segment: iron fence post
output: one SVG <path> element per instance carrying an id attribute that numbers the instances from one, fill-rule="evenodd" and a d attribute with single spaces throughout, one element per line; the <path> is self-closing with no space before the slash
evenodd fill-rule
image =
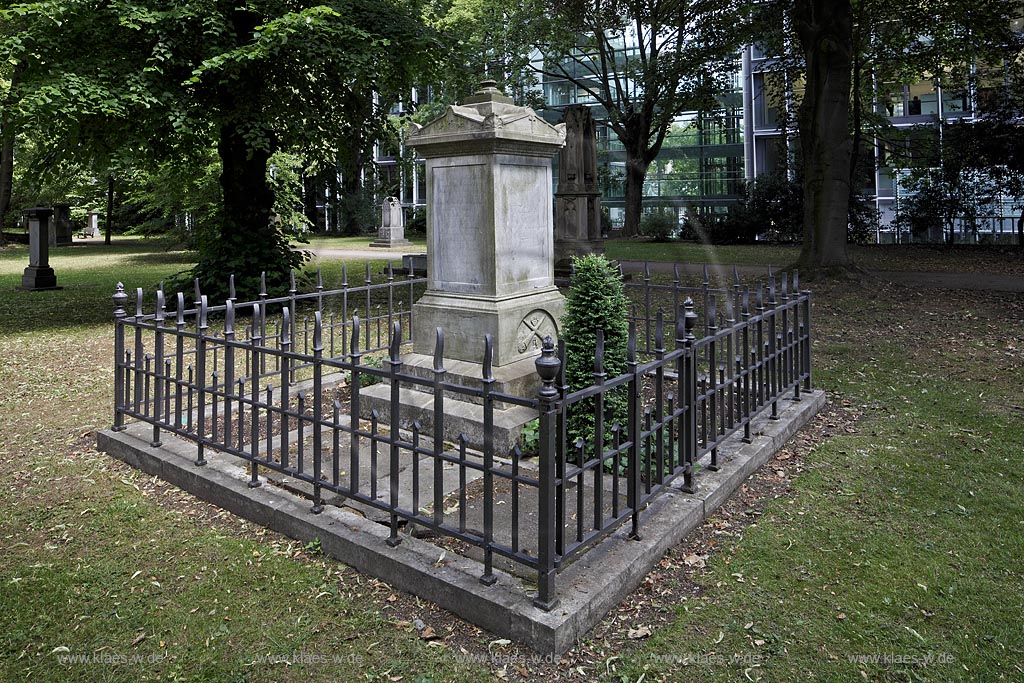
<path id="1" fill-rule="evenodd" d="M 391 427 L 389 439 L 390 443 L 389 487 L 390 501 L 390 534 L 386 542 L 391 548 L 400 544 L 401 540 L 398 534 L 398 518 L 397 511 L 399 503 L 399 478 L 400 456 L 399 440 L 400 416 L 400 387 L 399 376 L 402 365 L 400 350 L 402 335 L 401 323 L 395 321 L 392 327 L 389 353 L 390 385 L 390 398 L 389 423 Z M 439 501 L 441 492 L 435 483 L 435 502 Z M 443 515 L 443 505 L 441 511 L 435 510 L 435 523 L 439 513 Z M 439 422 L 437 414 L 435 414 L 435 422 Z M 435 464 L 440 468 L 439 459 Z"/>
<path id="2" fill-rule="evenodd" d="M 124 405 L 124 354 L 124 320 L 126 316 L 125 306 L 128 298 L 122 282 L 118 282 L 113 296 L 115 327 L 114 350 L 114 419 L 112 431 L 121 431 L 125 429 L 123 411 Z"/>
<path id="3" fill-rule="evenodd" d="M 494 487 L 493 478 L 494 458 L 493 435 L 493 401 L 491 394 L 495 381 L 492 370 L 493 348 L 493 336 L 485 333 L 482 375 L 482 387 L 484 406 L 483 478 L 484 486 L 484 572 L 479 581 L 485 585 L 493 585 L 497 580 L 493 572 L 493 547 Z M 437 340 L 435 347 L 435 371 L 442 367 L 443 353 L 438 354 L 437 349 L 443 349 L 443 332 L 441 327 L 436 327 Z M 460 512 L 463 505 L 460 501 Z"/>
<path id="4" fill-rule="evenodd" d="M 164 395 L 164 378 L 159 375 L 164 364 L 164 335 L 165 305 L 164 293 L 162 288 L 157 290 L 156 309 L 154 319 L 155 324 L 154 341 L 154 391 L 153 396 L 154 404 L 151 446 L 155 448 L 162 445 L 160 438 L 160 412 Z"/>
<path id="5" fill-rule="evenodd" d="M 694 310 L 693 300 L 688 297 L 684 303 L 685 351 L 684 355 L 685 373 L 685 394 L 686 412 L 684 457 L 685 455 L 683 491 L 692 494 L 697 492 L 694 469 L 697 449 L 697 363 L 695 345 L 696 339 L 693 331 L 696 325 L 698 317 Z"/>
<path id="6" fill-rule="evenodd" d="M 804 311 L 804 347 L 803 351 L 804 361 L 804 390 L 808 392 L 812 391 L 812 356 L 811 352 L 812 340 L 811 309 L 811 290 L 804 290 L 802 293 L 804 297 L 803 305 Z"/>
<path id="7" fill-rule="evenodd" d="M 200 295 L 198 299 L 198 311 L 196 349 L 196 370 L 193 380 L 197 394 L 197 403 L 195 420 L 197 443 L 197 458 L 195 462 L 197 466 L 206 466 L 205 453 L 205 404 L 206 394 L 205 385 L 206 363 L 206 332 L 208 328 L 207 321 L 207 300 L 205 295 Z M 192 419 L 191 413 L 188 419 Z"/>
<path id="8" fill-rule="evenodd" d="M 314 312 L 313 360 L 313 451 L 314 469 L 313 504 L 310 511 L 314 514 L 322 513 L 323 507 L 321 486 L 322 470 L 322 439 L 323 403 L 322 360 L 324 347 L 322 337 L 322 312 L 318 310 Z M 268 450 L 267 457 L 271 454 Z M 282 394 L 282 401 L 285 400 Z"/>
<path id="9" fill-rule="evenodd" d="M 630 375 L 627 415 L 628 423 L 628 438 L 630 443 L 627 454 L 627 505 L 631 511 L 631 525 L 630 538 L 637 540 L 642 539 L 639 532 L 641 479 L 640 475 L 640 445 L 642 424 L 641 409 L 641 386 L 642 376 L 637 359 L 637 338 L 635 321 L 630 321 L 627 346 L 627 371 Z"/>
<path id="10" fill-rule="evenodd" d="M 556 418 L 560 407 L 558 402 L 559 394 L 554 385 L 561 364 L 556 356 L 551 336 L 546 336 L 543 342 L 541 355 L 534 363 L 542 384 L 537 396 L 539 412 L 540 436 L 538 457 L 539 479 L 538 502 L 538 595 L 532 603 L 543 611 L 550 611 L 557 606 L 558 600 L 555 594 L 555 521 L 554 506 L 556 491 Z"/>

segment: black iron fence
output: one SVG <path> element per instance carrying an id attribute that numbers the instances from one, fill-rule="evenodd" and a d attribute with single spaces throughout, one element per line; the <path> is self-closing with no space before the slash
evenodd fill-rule
<path id="1" fill-rule="evenodd" d="M 565 346 L 546 340 L 536 365 L 541 387 L 536 396 L 522 397 L 497 392 L 491 368 L 491 338 L 483 337 L 484 360 L 478 385 L 446 381 L 443 330 L 437 329 L 432 373 L 402 371 L 403 330 L 412 329 L 412 297 L 425 280 L 388 273 L 384 282 L 373 283 L 368 266 L 364 283 L 325 292 L 319 281 L 314 291 L 298 294 L 293 282 L 289 296 L 211 305 L 197 289 L 192 308 L 180 293 L 173 316 L 166 313 L 164 292 L 158 290 L 155 312 L 143 312 L 144 293 L 137 289 L 135 316 L 128 316 L 123 285 L 116 291 L 114 430 L 133 420 L 152 426 L 152 446 L 156 448 L 167 433 L 196 443 L 198 467 L 218 452 L 246 461 L 252 487 L 261 486 L 260 474 L 284 477 L 307 492 L 313 513 L 322 511 L 326 496 L 383 516 L 390 529 L 389 544 L 401 542 L 400 526 L 412 524 L 482 552 L 482 582 L 493 583 L 496 555 L 537 572 L 537 606 L 550 610 L 556 602 L 555 579 L 558 571 L 624 523 L 638 535 L 644 510 L 653 497 L 673 485 L 695 493 L 701 467 L 715 470 L 722 441 L 739 432 L 749 442 L 752 420 L 764 411 L 777 418 L 780 397 L 798 401 L 811 387 L 810 292 L 800 291 L 796 273 L 771 274 L 751 290 L 735 279 L 731 286 L 711 287 L 708 277 L 692 286 L 682 282 L 676 269 L 672 282 L 656 282 L 648 270 L 626 287 L 635 304 L 630 315 L 626 373 L 610 378 L 604 371 L 603 333 L 599 332 L 592 385 L 574 391 L 565 384 Z M 496 451 L 491 435 L 497 411 L 516 405 L 536 411 L 539 425 L 536 454 Z M 462 399 L 482 406 L 483 448 L 471 449 L 465 436 L 445 441 L 446 403 Z M 431 397 L 434 415 L 430 428 L 401 429 L 402 391 L 422 391 Z M 366 412 L 360 401 L 367 383 L 389 382 L 387 410 Z M 595 427 L 588 440 L 569 441 L 570 415 L 592 410 Z M 613 391 L 626 394 L 625 413 L 613 417 L 606 408 Z"/>

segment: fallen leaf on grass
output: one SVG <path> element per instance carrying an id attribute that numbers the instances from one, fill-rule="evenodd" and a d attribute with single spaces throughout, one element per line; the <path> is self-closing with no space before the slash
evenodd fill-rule
<path id="1" fill-rule="evenodd" d="M 635 629 L 630 629 L 627 634 L 629 639 L 640 639 L 648 637 L 652 634 L 651 629 L 647 626 L 641 626 Z"/>

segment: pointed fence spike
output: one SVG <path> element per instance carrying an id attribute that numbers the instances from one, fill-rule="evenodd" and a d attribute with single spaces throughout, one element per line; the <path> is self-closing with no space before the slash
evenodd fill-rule
<path id="1" fill-rule="evenodd" d="M 659 309 L 656 314 L 655 341 L 656 349 L 662 349 L 664 342 L 664 317 L 663 310 Z"/>
<path id="2" fill-rule="evenodd" d="M 251 323 L 251 332 L 250 339 L 255 345 L 255 341 L 259 336 L 260 304 L 253 304 L 253 315 Z"/>
<path id="3" fill-rule="evenodd" d="M 388 261 L 387 266 L 387 275 L 388 281 L 392 281 L 394 279 L 393 270 L 393 262 Z"/>
<path id="4" fill-rule="evenodd" d="M 260 290 L 259 295 L 264 298 L 267 294 L 266 277 L 265 270 L 260 273 Z"/>
<path id="5" fill-rule="evenodd" d="M 681 279 L 680 278 L 679 263 L 674 263 L 673 265 L 674 283 L 679 283 Z"/>
<path id="6" fill-rule="evenodd" d="M 290 343 L 291 319 L 291 313 L 289 307 L 282 307 L 281 340 L 282 344 Z"/>
<path id="7" fill-rule="evenodd" d="M 740 278 L 738 272 L 737 264 L 733 264 L 733 273 L 734 285 L 739 288 L 740 282 Z"/>
<path id="8" fill-rule="evenodd" d="M 208 303 L 206 295 L 202 295 L 199 300 L 199 328 L 204 329 L 208 328 L 207 321 L 207 315 Z"/>
<path id="9" fill-rule="evenodd" d="M 234 300 L 236 299 L 235 274 L 231 274 L 229 277 L 229 299 Z"/>
<path id="10" fill-rule="evenodd" d="M 194 280 L 194 289 L 195 301 L 198 302 L 201 297 L 200 280 L 197 276 Z"/>
<path id="11" fill-rule="evenodd" d="M 675 340 L 683 340 L 685 336 L 685 308 L 681 305 L 676 312 L 675 321 Z"/>
<path id="12" fill-rule="evenodd" d="M 799 270 L 794 268 L 793 273 L 793 292 L 796 293 L 800 291 L 799 286 Z"/>
<path id="13" fill-rule="evenodd" d="M 484 345 L 483 368 L 482 375 L 484 380 L 489 380 L 493 379 L 492 367 L 493 359 L 493 337 L 490 333 L 484 335 Z"/>
<path id="14" fill-rule="evenodd" d="M 289 272 L 289 290 L 291 294 L 297 291 L 296 284 L 295 268 L 291 268 Z"/>
<path id="15" fill-rule="evenodd" d="M 636 362 L 637 356 L 637 335 L 636 324 L 634 320 L 630 320 L 628 327 L 627 354 L 627 360 L 630 362 Z"/>
<path id="16" fill-rule="evenodd" d="M 176 321 L 179 326 L 183 326 L 185 322 L 184 319 L 185 304 L 184 303 L 184 292 L 178 292 L 176 296 L 177 296 L 177 310 Z"/>
<path id="17" fill-rule="evenodd" d="M 444 341 L 444 332 L 442 327 L 439 326 L 435 328 L 435 343 L 433 363 L 433 369 L 436 371 L 443 371 Z"/>
<path id="18" fill-rule="evenodd" d="M 708 266 L 705 262 L 702 266 L 703 276 L 703 284 L 708 286 L 709 282 L 709 273 Z"/>
<path id="19" fill-rule="evenodd" d="M 136 291 L 136 316 L 140 318 L 143 314 L 143 301 L 144 295 L 143 288 L 139 287 Z"/>
<path id="20" fill-rule="evenodd" d="M 162 289 L 158 289 L 156 293 L 156 319 L 161 321 L 164 320 L 165 315 L 164 315 L 166 307 L 164 291 Z"/>
<path id="21" fill-rule="evenodd" d="M 342 266 L 342 284 L 344 288 L 348 287 L 347 264 L 343 263 Z"/>
<path id="22" fill-rule="evenodd" d="M 322 334 L 322 313 L 318 310 L 314 312 L 314 324 L 313 347 L 313 352 L 323 351 Z"/>
<path id="23" fill-rule="evenodd" d="M 733 301 L 731 296 L 724 297 L 726 312 L 726 319 L 730 321 L 734 321 L 734 308 Z"/>
<path id="24" fill-rule="evenodd" d="M 650 278 L 650 273 L 649 264 L 645 259 L 644 264 L 644 276 L 645 280 L 649 280 Z"/>
<path id="25" fill-rule="evenodd" d="M 366 284 L 372 282 L 371 265 L 368 260 L 365 265 L 366 277 L 365 276 Z"/>
<path id="26" fill-rule="evenodd" d="M 317 290 L 322 292 L 323 288 L 322 268 L 318 266 L 317 271 Z"/>
<path id="27" fill-rule="evenodd" d="M 604 330 L 600 328 L 596 329 L 595 356 L 593 370 L 596 375 L 603 374 L 604 370 L 605 340 Z"/>
<path id="28" fill-rule="evenodd" d="M 392 326 L 389 353 L 392 361 L 398 361 L 400 356 L 400 349 L 402 341 L 402 330 L 401 321 L 395 320 Z"/>
<path id="29" fill-rule="evenodd" d="M 234 301 L 230 298 L 226 301 L 225 320 L 225 334 L 234 334 L 235 318 L 235 308 Z"/>
<path id="30" fill-rule="evenodd" d="M 773 275 L 773 269 L 771 264 L 768 264 L 767 269 L 767 274 L 770 279 Z"/>
<path id="31" fill-rule="evenodd" d="M 358 315 L 354 315 L 352 321 L 352 334 L 350 340 L 350 351 L 353 356 L 359 353 L 360 322 Z"/>

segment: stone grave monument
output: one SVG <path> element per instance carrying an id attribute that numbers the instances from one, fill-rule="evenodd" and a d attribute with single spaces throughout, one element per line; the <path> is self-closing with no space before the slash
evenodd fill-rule
<path id="1" fill-rule="evenodd" d="M 95 211 L 89 211 L 87 217 L 87 222 L 85 230 L 85 234 L 87 238 L 95 238 L 100 235 L 99 228 L 99 212 Z"/>
<path id="2" fill-rule="evenodd" d="M 572 256 L 580 256 L 592 253 L 605 253 L 604 242 L 601 231 L 600 192 L 597 170 L 596 139 L 596 128 L 589 107 L 573 104 L 565 110 L 566 145 L 559 153 L 557 190 L 555 194 L 555 272 L 560 277 L 569 275 Z"/>
<path id="3" fill-rule="evenodd" d="M 70 210 L 70 204 L 54 204 L 53 209 L 53 217 L 52 226 L 49 232 L 52 237 L 50 242 L 50 246 L 64 246 L 72 244 L 72 228 Z"/>
<path id="4" fill-rule="evenodd" d="M 373 247 L 389 247 L 410 246 L 410 242 L 404 237 L 404 213 L 400 200 L 394 197 L 388 197 L 381 204 L 381 223 L 376 240 L 369 245 Z"/>
<path id="5" fill-rule="evenodd" d="M 427 290 L 413 308 L 413 352 L 402 357 L 404 372 L 432 378 L 436 328 L 443 329 L 445 382 L 476 386 L 481 379 L 485 334 L 492 337 L 493 390 L 532 398 L 540 384 L 534 362 L 545 336 L 556 338 L 565 301 L 553 282 L 552 155 L 564 145 L 564 128 L 552 126 L 496 89 L 494 81 L 485 81 L 476 93 L 411 135 L 406 143 L 426 159 L 427 207 Z M 473 445 L 482 442 L 482 409 L 466 401 L 448 400 L 445 423 L 453 438 L 464 432 Z M 496 449 L 507 448 L 518 438 L 521 426 L 536 416 L 533 410 L 511 407 L 497 412 L 493 433 Z M 403 390 L 403 421 L 429 423 L 432 399 L 426 392 Z M 379 384 L 366 390 L 387 401 L 389 387 Z"/>
<path id="6" fill-rule="evenodd" d="M 25 211 L 23 215 L 27 218 L 30 243 L 30 265 L 24 269 L 22 281 L 19 289 L 31 291 L 60 289 L 57 285 L 56 275 L 48 263 L 49 245 L 49 222 L 54 210 L 48 208 L 36 207 Z"/>

